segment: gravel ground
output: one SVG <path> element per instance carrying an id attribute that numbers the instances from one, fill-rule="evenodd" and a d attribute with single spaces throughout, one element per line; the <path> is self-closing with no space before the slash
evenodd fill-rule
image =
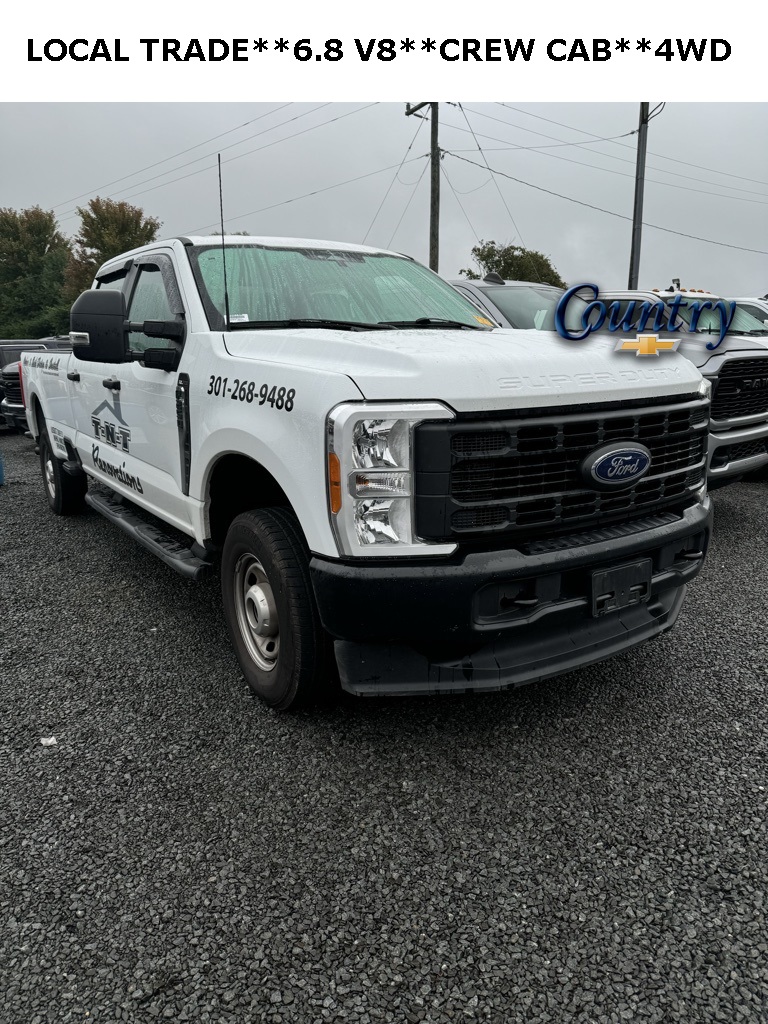
<path id="1" fill-rule="evenodd" d="M 250 698 L 225 635 L 216 582 L 187 583 L 95 514 L 57 520 L 48 510 L 31 441 L 0 433 L 7 474 L 0 496 L 4 640 L 0 649 L 0 1021 L 4 1024 L 83 1021 L 316 1022 L 494 1022 L 765 1021 L 768 998 L 766 772 L 765 483 L 741 483 L 716 494 L 716 536 L 705 571 L 692 587 L 673 633 L 601 665 L 505 695 L 345 702 L 325 712 L 277 716 Z"/>

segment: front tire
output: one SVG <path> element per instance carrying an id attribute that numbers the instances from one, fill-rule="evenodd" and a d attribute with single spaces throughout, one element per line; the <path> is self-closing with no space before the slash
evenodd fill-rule
<path id="1" fill-rule="evenodd" d="M 65 473 L 61 462 L 55 455 L 45 424 L 43 423 L 39 441 L 40 463 L 45 493 L 51 510 L 57 515 L 63 516 L 77 514 L 83 510 L 87 483 L 84 472 L 74 476 Z"/>
<path id="2" fill-rule="evenodd" d="M 321 625 L 309 573 L 309 551 L 294 514 L 282 508 L 252 510 L 233 519 L 224 544 L 221 569 L 223 606 L 230 636 L 248 685 L 263 702 L 277 710 L 292 709 L 315 701 L 325 696 L 329 681 L 329 641 Z"/>

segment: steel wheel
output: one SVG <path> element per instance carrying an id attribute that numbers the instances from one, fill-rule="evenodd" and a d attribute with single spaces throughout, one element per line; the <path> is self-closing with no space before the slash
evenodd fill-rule
<path id="1" fill-rule="evenodd" d="M 56 484 L 54 470 L 53 457 L 48 446 L 46 444 L 44 467 L 44 482 L 51 502 L 55 502 L 56 498 Z"/>
<path id="2" fill-rule="evenodd" d="M 285 710 L 321 700 L 333 690 L 335 681 L 331 665 L 331 646 L 321 626 L 309 572 L 309 551 L 294 515 L 285 508 L 268 508 L 241 513 L 231 523 L 222 552 L 221 578 L 224 612 L 231 639 L 246 681 L 256 695 L 272 708 Z"/>
<path id="3" fill-rule="evenodd" d="M 69 515 L 82 511 L 87 484 L 84 472 L 74 476 L 64 473 L 61 461 L 57 458 L 46 428 L 43 421 L 39 438 L 40 465 L 46 498 L 51 509 L 56 515 Z"/>
<path id="4" fill-rule="evenodd" d="M 244 554 L 236 564 L 234 576 L 234 597 L 238 626 L 250 656 L 262 671 L 270 672 L 275 668 L 279 654 L 280 640 L 278 614 L 273 592 L 262 563 L 254 554 Z"/>

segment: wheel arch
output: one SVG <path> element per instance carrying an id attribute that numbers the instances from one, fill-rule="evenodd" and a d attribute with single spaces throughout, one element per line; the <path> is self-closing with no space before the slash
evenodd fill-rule
<path id="1" fill-rule="evenodd" d="M 33 391 L 30 396 L 26 407 L 28 427 L 34 438 L 38 441 L 42 429 L 42 425 L 45 419 L 40 398 L 36 391 Z"/>
<path id="2" fill-rule="evenodd" d="M 259 508 L 280 507 L 295 511 L 287 495 L 272 473 L 251 456 L 230 451 L 221 455 L 209 469 L 206 488 L 206 516 L 210 539 L 218 546 L 223 545 L 229 525 L 241 513 Z"/>

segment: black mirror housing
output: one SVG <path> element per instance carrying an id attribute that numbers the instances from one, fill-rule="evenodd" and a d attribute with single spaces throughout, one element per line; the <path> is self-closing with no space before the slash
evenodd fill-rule
<path id="1" fill-rule="evenodd" d="M 179 340 L 183 339 L 185 331 L 184 323 L 181 321 L 144 321 L 142 333 L 153 338 L 169 338 Z"/>
<path id="2" fill-rule="evenodd" d="M 83 292 L 75 301 L 70 312 L 70 337 L 76 358 L 90 361 L 110 363 L 121 363 L 129 360 L 128 335 L 126 320 L 126 302 L 123 292 L 110 289 L 94 289 Z"/>
<path id="3" fill-rule="evenodd" d="M 174 371 L 178 366 L 180 358 L 180 352 L 175 348 L 148 348 L 138 357 L 145 367 L 153 369 L 160 369 L 170 372 Z"/>

